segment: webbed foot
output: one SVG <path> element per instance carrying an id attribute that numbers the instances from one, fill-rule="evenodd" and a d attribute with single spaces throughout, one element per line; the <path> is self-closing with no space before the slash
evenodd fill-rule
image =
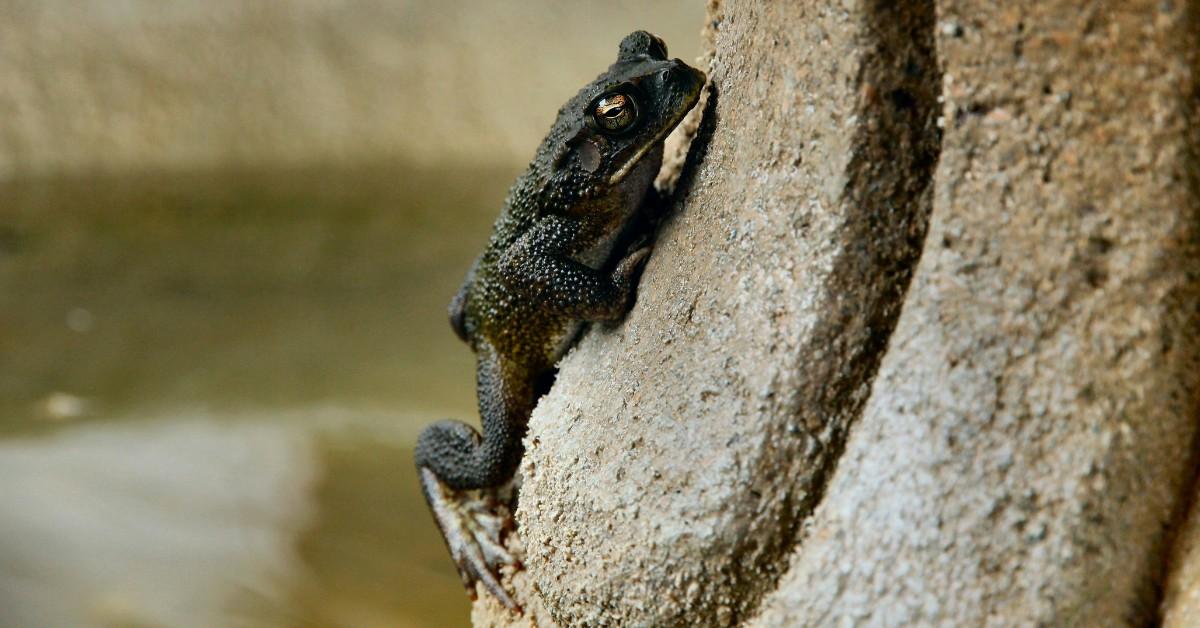
<path id="1" fill-rule="evenodd" d="M 444 485 L 430 469 L 422 467 L 419 471 L 421 484 L 432 511 L 471 599 L 476 599 L 476 583 L 482 583 L 486 589 L 510 610 L 521 614 L 522 610 L 500 583 L 499 570 L 505 565 L 510 565 L 516 569 L 522 568 L 519 558 L 504 547 L 502 534 L 515 528 L 509 511 L 488 490 L 478 491 L 479 497 L 470 496 L 474 491 L 455 491 Z"/>

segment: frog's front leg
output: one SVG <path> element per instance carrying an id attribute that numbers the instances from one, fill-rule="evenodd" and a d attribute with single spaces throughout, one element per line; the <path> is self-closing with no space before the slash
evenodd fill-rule
<path id="1" fill-rule="evenodd" d="M 592 321 L 612 321 L 621 319 L 631 306 L 638 274 L 651 251 L 651 246 L 645 245 L 621 257 L 611 273 L 603 273 L 574 259 L 587 247 L 586 227 L 578 220 L 564 217 L 554 217 L 546 219 L 519 240 L 501 261 L 501 267 L 506 277 L 520 278 L 520 282 L 513 282 L 524 298 L 553 313 L 568 319 Z"/>
<path id="2" fill-rule="evenodd" d="M 509 516 L 497 514 L 491 490 L 502 486 L 512 478 L 521 455 L 521 438 L 534 403 L 533 374 L 499 354 L 485 343 L 478 347 L 477 387 L 483 435 L 465 423 L 447 420 L 430 425 L 419 436 L 415 457 L 423 491 L 469 594 L 474 598 L 476 582 L 480 582 L 503 603 L 511 609 L 519 611 L 519 607 L 499 582 L 498 568 L 505 564 L 517 565 L 518 561 L 504 548 L 500 535 L 511 523 Z M 479 497 L 473 497 L 467 492 L 480 489 Z"/>

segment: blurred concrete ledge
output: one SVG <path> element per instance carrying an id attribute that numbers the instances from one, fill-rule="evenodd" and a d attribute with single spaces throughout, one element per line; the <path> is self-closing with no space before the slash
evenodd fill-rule
<path id="1" fill-rule="evenodd" d="M 615 1 L 599 11 L 591 4 L 548 0 L 516 2 L 377 0 L 200 1 L 0 0 L 0 155 L 0 181 L 24 176 L 87 172 L 115 173 L 225 167 L 373 162 L 398 156 L 421 162 L 509 163 L 526 160 L 563 99 L 610 62 L 618 39 L 634 27 L 655 30 L 673 44 L 673 53 L 690 58 L 697 52 L 702 3 Z"/>

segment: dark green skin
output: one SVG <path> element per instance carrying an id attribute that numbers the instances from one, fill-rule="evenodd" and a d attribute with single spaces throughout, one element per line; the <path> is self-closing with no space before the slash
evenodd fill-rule
<path id="1" fill-rule="evenodd" d="M 664 42 L 640 30 L 622 40 L 617 61 L 561 108 L 556 121 L 527 170 L 513 185 L 488 243 L 449 307 L 452 327 L 477 355 L 477 389 L 483 434 L 458 421 L 440 421 L 421 433 L 415 454 L 427 497 L 470 591 L 478 578 L 496 593 L 488 568 L 463 564 L 456 544 L 464 543 L 444 520 L 442 487 L 455 490 L 496 488 L 511 480 L 522 453 L 521 441 L 542 382 L 574 339 L 584 322 L 619 320 L 631 305 L 637 275 L 649 252 L 648 246 L 629 252 L 614 245 L 625 243 L 661 164 L 663 140 L 697 102 L 706 76 L 678 60 L 668 60 Z M 613 131 L 597 118 L 597 99 L 619 92 L 635 101 L 637 116 L 629 127 Z M 506 595 L 496 594 L 508 605 L 516 607 Z M 434 486 L 427 469 L 443 487 Z"/>

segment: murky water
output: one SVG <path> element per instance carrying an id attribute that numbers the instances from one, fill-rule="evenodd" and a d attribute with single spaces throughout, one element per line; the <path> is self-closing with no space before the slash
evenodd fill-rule
<path id="1" fill-rule="evenodd" d="M 422 168 L 393 164 L 370 168 L 223 173 L 23 182 L 0 187 L 0 578 L 0 626 L 447 626 L 467 623 L 466 599 L 418 492 L 410 451 L 421 425 L 444 415 L 475 420 L 472 359 L 445 324 L 445 305 L 482 241 L 516 167 Z"/>

